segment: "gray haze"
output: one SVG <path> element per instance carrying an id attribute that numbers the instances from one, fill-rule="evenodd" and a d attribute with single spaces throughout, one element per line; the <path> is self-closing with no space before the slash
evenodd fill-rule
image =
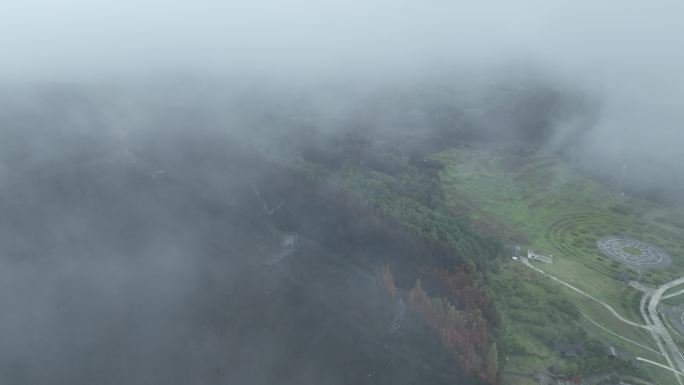
<path id="1" fill-rule="evenodd" d="M 440 0 L 316 1 L 6 0 L 0 6 L 0 384 L 123 384 L 416 383 L 437 383 L 452 370 L 402 349 L 388 353 L 382 330 L 395 317 L 370 274 L 338 259 L 340 231 L 320 196 L 336 196 L 329 191 L 303 192 L 297 175 L 278 163 L 294 151 L 325 144 L 335 133 L 367 129 L 378 143 L 388 142 L 407 155 L 435 145 L 426 139 L 435 129 L 443 133 L 462 123 L 472 140 L 531 142 L 560 153 L 600 176 L 627 170 L 632 185 L 652 184 L 679 198 L 684 178 L 684 49 L 684 1 L 452 1 Z M 389 246 L 369 257 L 360 245 L 344 251 L 359 260 L 382 264 L 386 255 L 426 251 L 395 234 L 385 236 Z M 396 378 L 375 379 L 375 370 L 388 365 L 396 365 Z M 389 354 L 391 361 L 372 362 L 378 351 Z M 287 201 L 279 217 L 268 211 Z M 341 373 L 336 365 L 339 357 L 349 357 Z M 373 227 L 371 218 L 357 227 Z M 298 239 L 295 252 L 288 242 Z"/>
<path id="2" fill-rule="evenodd" d="M 602 113 L 586 146 L 597 159 L 620 162 L 623 157 L 637 153 L 665 166 L 680 161 L 678 145 L 682 140 L 684 77 L 683 27 L 684 5 L 679 1 L 443 1 L 284 1 L 268 0 L 240 1 L 85 1 L 22 0 L 4 2 L 0 14 L 2 59 L 0 63 L 0 78 L 6 81 L 104 81 L 125 78 L 139 79 L 188 73 L 221 76 L 253 77 L 298 83 L 310 81 L 396 81 L 453 75 L 454 71 L 495 71 L 512 66 L 540 66 L 566 82 L 595 94 L 602 104 Z"/>

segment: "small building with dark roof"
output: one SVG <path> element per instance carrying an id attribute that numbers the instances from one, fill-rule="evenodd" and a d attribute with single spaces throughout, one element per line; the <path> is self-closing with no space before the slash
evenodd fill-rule
<path id="1" fill-rule="evenodd" d="M 563 358 L 571 359 L 572 358 L 576 358 L 581 351 L 583 350 L 581 346 L 576 345 L 559 341 L 553 341 L 553 351 L 559 354 Z"/>

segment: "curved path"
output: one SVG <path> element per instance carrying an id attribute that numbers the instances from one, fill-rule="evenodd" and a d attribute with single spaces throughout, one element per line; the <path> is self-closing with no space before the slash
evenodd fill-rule
<path id="1" fill-rule="evenodd" d="M 632 321 L 624 317 L 617 312 L 613 307 L 601 300 L 568 283 L 567 283 L 544 271 L 532 265 L 527 259 L 528 258 L 523 258 L 523 263 L 534 270 L 535 270 L 557 282 L 563 285 L 580 294 L 589 298 L 605 307 L 609 311 L 617 318 L 623 322 L 633 326 L 649 330 L 652 328 L 650 325 L 640 324 Z"/>
<path id="2" fill-rule="evenodd" d="M 666 295 L 663 296 L 662 299 L 666 299 L 671 298 L 677 296 L 681 294 L 684 294 L 684 289 L 677 291 L 673 293 Z"/>
<path id="3" fill-rule="evenodd" d="M 589 316 L 582 312 L 580 312 L 583 316 L 593 324 L 601 329 L 622 339 L 635 345 L 652 352 L 658 355 L 662 355 L 662 353 L 642 344 L 627 338 L 607 328 L 590 318 Z"/>
<path id="4" fill-rule="evenodd" d="M 664 365 L 638 356 L 637 360 L 653 364 L 666 369 L 674 373 L 678 383 L 684 385 L 682 378 L 684 375 L 684 357 L 661 320 L 657 311 L 657 307 L 666 291 L 678 286 L 684 284 L 684 277 L 681 277 L 660 286 L 652 291 L 646 291 L 642 297 L 640 303 L 640 309 L 642 316 L 646 322 L 646 325 L 633 322 L 623 317 L 608 304 L 581 290 L 532 265 L 524 256 L 522 259 L 523 264 L 561 284 L 580 294 L 589 298 L 600 304 L 610 311 L 614 316 L 623 322 L 633 326 L 645 329 L 650 331 L 662 355 L 666 360 L 668 365 Z M 648 306 L 645 305 L 648 300 Z"/>
<path id="5" fill-rule="evenodd" d="M 657 307 L 662 297 L 664 292 L 680 285 L 684 284 L 684 277 L 681 277 L 662 285 L 655 290 L 651 296 L 648 306 L 649 315 L 654 328 L 654 332 L 660 337 L 669 351 L 669 353 L 675 362 L 680 374 L 684 371 L 684 357 L 664 325 L 657 311 Z M 681 381 L 679 375 L 677 379 Z"/>
<path id="6" fill-rule="evenodd" d="M 670 371 L 678 375 L 684 375 L 684 373 L 683 373 L 672 368 L 654 361 L 645 358 L 639 357 L 634 358 L 638 361 L 645 362 L 650 364 L 655 365 Z"/>

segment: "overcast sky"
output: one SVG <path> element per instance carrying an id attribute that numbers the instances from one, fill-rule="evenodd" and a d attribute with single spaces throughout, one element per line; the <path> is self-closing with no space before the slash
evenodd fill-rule
<path id="1" fill-rule="evenodd" d="M 610 151 L 620 152 L 626 141 L 610 142 L 618 133 L 655 132 L 628 143 L 632 147 L 646 143 L 678 152 L 676 139 L 684 140 L 681 128 L 684 93 L 684 1 L 554 0 L 535 1 L 381 0 L 370 1 L 258 0 L 241 1 L 179 0 L 4 0 L 0 14 L 0 79 L 39 80 L 92 79 L 184 72 L 202 72 L 227 75 L 246 72 L 258 76 L 297 78 L 365 75 L 398 78 L 465 67 L 504 66 L 508 63 L 535 63 L 599 95 L 605 105 L 604 118 L 595 138 Z"/>
<path id="2" fill-rule="evenodd" d="M 684 53 L 679 45 L 684 35 L 681 21 L 684 14 L 684 2 L 674 1 L 539 1 L 377 0 L 373 1 L 253 0 L 248 1 L 170 0 L 4 0 L 0 15 L 3 76 L 21 74 L 43 76 L 171 69 L 217 70 L 231 68 L 340 70 L 347 67 L 373 69 L 396 66 L 403 69 L 424 65 L 452 65 L 466 61 L 516 59 L 546 60 L 579 72 L 611 73 L 615 70 L 639 72 L 656 68 L 673 68 L 682 61 Z"/>

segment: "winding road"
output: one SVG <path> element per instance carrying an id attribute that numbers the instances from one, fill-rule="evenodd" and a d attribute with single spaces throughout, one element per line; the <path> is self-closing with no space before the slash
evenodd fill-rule
<path id="1" fill-rule="evenodd" d="M 650 298 L 648 306 L 648 310 L 654 333 L 657 334 L 656 340 L 658 340 L 658 336 L 664 342 L 671 357 L 676 363 L 676 366 L 680 372 L 677 378 L 681 385 L 682 382 L 681 373 L 684 372 L 684 357 L 661 320 L 657 310 L 658 305 L 665 291 L 669 290 L 680 285 L 684 284 L 684 277 L 681 277 L 660 286 L 654 291 Z"/>
<path id="2" fill-rule="evenodd" d="M 651 325 L 640 324 L 632 321 L 624 317 L 617 312 L 613 307 L 601 300 L 570 284 L 565 282 L 554 276 L 545 272 L 542 270 L 532 265 L 528 260 L 529 259 L 523 257 L 522 259 L 524 264 L 536 271 L 567 287 L 576 292 L 591 299 L 605 307 L 609 311 L 617 318 L 623 322 L 633 326 L 649 330 L 651 329 Z"/>
<path id="3" fill-rule="evenodd" d="M 684 284 L 684 277 L 677 278 L 654 289 L 635 283 L 629 284 L 644 292 L 640 302 L 640 312 L 646 323 L 640 324 L 627 319 L 621 315 L 610 305 L 574 286 L 532 265 L 524 256 L 522 260 L 523 264 L 578 293 L 600 304 L 607 309 L 618 319 L 624 323 L 650 331 L 662 355 L 666 359 L 668 366 L 642 357 L 636 357 L 637 360 L 661 367 L 672 372 L 680 385 L 684 385 L 684 357 L 660 318 L 657 310 L 660 300 L 684 293 L 684 289 L 668 295 L 662 295 L 667 291 Z M 602 328 L 630 342 L 635 342 L 609 330 L 595 322 L 585 315 L 588 319 Z"/>

